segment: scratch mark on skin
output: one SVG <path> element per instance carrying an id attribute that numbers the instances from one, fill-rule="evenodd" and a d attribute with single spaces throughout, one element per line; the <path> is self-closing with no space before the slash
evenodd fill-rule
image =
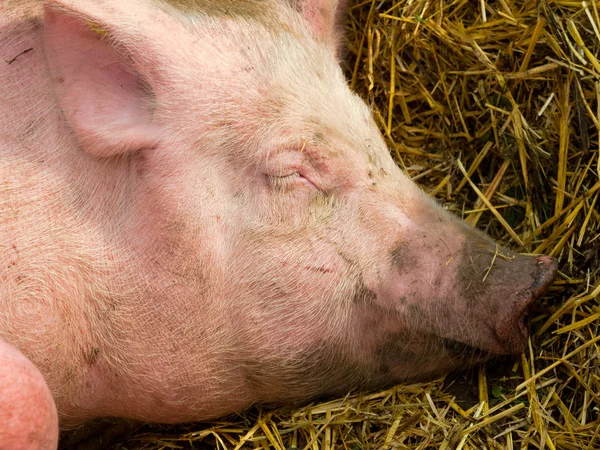
<path id="1" fill-rule="evenodd" d="M 33 51 L 33 47 L 31 47 L 21 52 L 11 59 L 9 60 L 5 60 L 5 62 L 9 65 L 10 65 L 16 61 L 19 57 L 32 51 Z"/>

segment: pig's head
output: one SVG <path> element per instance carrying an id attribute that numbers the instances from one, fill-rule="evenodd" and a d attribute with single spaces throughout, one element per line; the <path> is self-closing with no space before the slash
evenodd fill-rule
<path id="1" fill-rule="evenodd" d="M 350 91 L 337 60 L 339 8 L 335 0 L 262 1 L 150 0 L 104 2 L 50 2 L 46 9 L 46 52 L 59 105 L 71 134 L 87 157 L 120 164 L 127 174 L 128 204 L 122 203 L 122 240 L 134 251 L 148 276 L 138 306 L 169 325 L 167 338 L 181 343 L 164 357 L 170 366 L 182 365 L 190 376 L 197 372 L 193 365 L 206 365 L 207 358 L 232 370 L 220 375 L 252 391 L 257 400 L 279 401 L 427 376 L 499 354 L 520 352 L 527 337 L 525 318 L 529 304 L 542 294 L 553 278 L 557 267 L 551 258 L 518 256 L 457 219 L 428 198 L 394 163 L 365 103 Z"/>

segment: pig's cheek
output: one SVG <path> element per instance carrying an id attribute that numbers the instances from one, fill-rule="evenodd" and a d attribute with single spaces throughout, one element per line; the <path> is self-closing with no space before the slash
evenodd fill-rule
<path id="1" fill-rule="evenodd" d="M 274 189 L 267 183 L 262 181 L 262 177 L 242 187 L 232 186 L 232 200 L 240 223 L 252 226 L 261 223 L 265 226 L 273 225 L 280 226 L 288 220 L 293 221 L 298 221 L 303 212 L 307 210 L 308 196 L 303 192 L 290 188 L 283 188 Z"/>
<path id="2" fill-rule="evenodd" d="M 316 252 L 312 253 L 313 257 L 298 261 L 287 260 L 281 262 L 281 273 L 291 279 L 298 279 L 300 283 L 307 284 L 306 288 L 315 293 L 317 298 L 333 297 L 336 292 L 342 291 L 346 291 L 350 292 L 350 289 L 345 289 L 345 280 L 348 270 L 346 262 L 333 250 L 325 247 Z"/>
<path id="3" fill-rule="evenodd" d="M 290 192 L 280 192 L 273 194 L 265 206 L 262 215 L 265 221 L 274 226 L 281 227 L 288 232 L 309 232 L 308 228 L 317 228 L 322 226 L 333 214 L 334 206 L 328 197 L 317 191 L 309 187 L 297 188 Z"/>

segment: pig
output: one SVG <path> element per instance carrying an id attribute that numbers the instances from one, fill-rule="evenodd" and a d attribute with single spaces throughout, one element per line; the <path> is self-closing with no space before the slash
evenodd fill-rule
<path id="1" fill-rule="evenodd" d="M 556 274 L 556 262 L 551 257 L 518 255 L 463 222 L 428 197 L 394 163 L 365 103 L 350 91 L 339 63 L 343 2 L 325 0 L 1 0 L 0 21 L 0 448 L 55 449 L 58 431 L 97 417 L 120 417 L 167 423 L 211 419 L 257 404 L 282 404 L 430 377 L 499 355 L 520 353 L 527 338 L 526 314 L 530 304 L 544 293 Z"/>

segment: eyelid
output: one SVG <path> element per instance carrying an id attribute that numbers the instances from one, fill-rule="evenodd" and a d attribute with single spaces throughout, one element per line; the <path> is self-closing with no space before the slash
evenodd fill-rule
<path id="1" fill-rule="evenodd" d="M 268 178 L 275 187 L 281 187 L 289 184 L 297 180 L 314 188 L 316 187 L 309 179 L 304 176 L 298 171 L 295 171 L 287 174 L 277 175 L 267 175 Z"/>
<path id="2" fill-rule="evenodd" d="M 301 177 L 300 173 L 297 171 L 293 172 L 280 174 L 269 175 L 269 177 L 273 178 L 282 179 L 294 178 Z"/>
<path id="3" fill-rule="evenodd" d="M 282 187 L 284 182 L 292 187 L 303 183 L 313 188 L 319 189 L 314 179 L 319 179 L 319 175 L 312 163 L 312 159 L 307 155 L 308 149 L 303 148 L 301 152 L 297 150 L 293 151 L 284 151 L 271 154 L 264 162 L 263 169 L 267 179 L 271 183 L 278 182 Z"/>

